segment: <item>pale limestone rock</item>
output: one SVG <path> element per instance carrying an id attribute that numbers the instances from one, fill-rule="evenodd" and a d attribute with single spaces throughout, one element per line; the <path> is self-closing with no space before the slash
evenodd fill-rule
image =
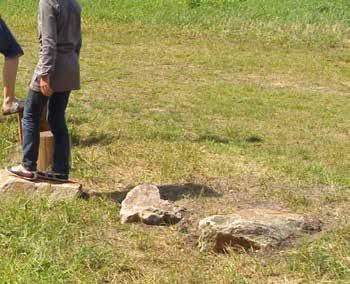
<path id="1" fill-rule="evenodd" d="M 55 200 L 63 200 L 76 198 L 82 195 L 81 184 L 71 183 L 66 183 L 60 184 L 48 182 L 34 182 L 25 180 L 17 177 L 10 174 L 5 170 L 0 170 L 0 196 L 18 197 L 35 198 L 47 198 L 52 201 Z"/>
<path id="2" fill-rule="evenodd" d="M 184 209 L 179 207 L 168 201 L 161 199 L 159 189 L 153 185 L 145 184 L 136 187 L 128 193 L 121 206 L 120 214 L 122 223 L 141 222 L 151 225 L 159 225 L 172 224 L 176 223 L 182 219 Z"/>
<path id="3" fill-rule="evenodd" d="M 251 249 L 256 250 L 271 247 L 276 247 L 281 245 L 285 242 L 303 233 L 309 233 L 321 230 L 321 221 L 307 217 L 302 215 L 279 211 L 264 209 L 251 209 L 247 210 L 243 210 L 231 215 L 216 215 L 203 219 L 199 222 L 199 226 L 201 233 L 199 240 L 199 248 L 203 251 L 213 250 L 217 252 L 223 252 L 229 247 L 235 249 Z"/>

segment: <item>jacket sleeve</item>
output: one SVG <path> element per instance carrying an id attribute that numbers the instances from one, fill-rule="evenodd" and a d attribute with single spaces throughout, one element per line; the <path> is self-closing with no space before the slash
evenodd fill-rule
<path id="1" fill-rule="evenodd" d="M 39 20 L 40 42 L 39 69 L 38 72 L 39 77 L 45 76 L 54 72 L 57 53 L 57 24 L 58 8 L 49 0 L 40 0 L 39 5 Z"/>

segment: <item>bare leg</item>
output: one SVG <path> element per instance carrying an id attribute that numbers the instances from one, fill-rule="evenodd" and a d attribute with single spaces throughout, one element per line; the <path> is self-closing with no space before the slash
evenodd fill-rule
<path id="1" fill-rule="evenodd" d="M 3 110 L 5 111 L 9 109 L 12 105 L 12 103 L 16 101 L 15 94 L 15 85 L 19 62 L 19 57 L 15 57 L 13 58 L 5 58 L 5 60 L 3 70 L 4 93 Z"/>

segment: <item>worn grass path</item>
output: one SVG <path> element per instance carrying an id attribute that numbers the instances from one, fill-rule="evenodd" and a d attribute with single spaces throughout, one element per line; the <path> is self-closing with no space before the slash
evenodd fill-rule
<path id="1" fill-rule="evenodd" d="M 328 6 L 326 1 L 310 1 L 295 12 L 281 14 L 278 8 L 254 18 L 259 11 L 268 11 L 262 6 L 240 6 L 241 17 L 228 16 L 226 10 L 207 1 L 196 10 L 190 9 L 181 1 L 176 5 L 166 1 L 129 4 L 121 0 L 117 14 L 112 1 L 110 10 L 102 8 L 100 1 L 94 1 L 94 6 L 82 1 L 85 8 L 84 21 L 84 47 L 82 53 L 82 89 L 72 95 L 68 115 L 73 144 L 73 175 L 83 181 L 87 188 L 102 191 L 121 191 L 143 182 L 159 184 L 200 184 L 208 186 L 217 193 L 214 198 L 194 191 L 176 201 L 190 208 L 192 213 L 186 229 L 176 226 L 169 228 L 152 228 L 140 225 L 119 225 L 118 208 L 113 202 L 101 200 L 79 201 L 50 205 L 46 202 L 4 201 L 0 203 L 0 282 L 9 283 L 95 282 L 140 283 L 345 283 L 349 280 L 349 229 L 350 145 L 349 124 L 350 92 L 349 7 L 347 1 L 336 1 Z M 318 216 L 325 222 L 324 232 L 316 237 L 310 245 L 306 239 L 295 247 L 268 255 L 244 254 L 221 256 L 200 254 L 195 245 L 197 219 L 210 214 L 229 213 L 239 208 L 252 206 L 282 208 Z M 24 97 L 31 74 L 37 59 L 37 51 L 34 1 L 11 0 L 0 4 L 1 12 L 12 26 L 26 53 L 21 62 L 17 94 Z M 0 118 L 0 167 L 18 161 L 21 154 L 16 143 L 16 120 Z"/>

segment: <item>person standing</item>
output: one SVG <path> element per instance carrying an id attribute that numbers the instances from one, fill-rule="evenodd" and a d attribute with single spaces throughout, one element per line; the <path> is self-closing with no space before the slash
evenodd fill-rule
<path id="1" fill-rule="evenodd" d="M 39 40 L 40 44 L 39 61 L 34 73 L 30 86 L 24 109 L 23 124 L 23 157 L 21 165 L 7 168 L 11 173 L 29 179 L 34 179 L 40 177 L 63 181 L 68 180 L 69 176 L 69 159 L 70 147 L 68 130 L 65 119 L 65 113 L 71 91 L 80 89 L 80 72 L 79 61 L 81 45 L 81 8 L 77 0 L 40 0 L 39 5 Z M 39 125 L 41 113 L 44 107 L 48 102 L 48 121 L 54 137 L 53 167 L 51 172 L 37 172 L 37 163 L 40 138 Z"/>
<path id="2" fill-rule="evenodd" d="M 0 53 L 4 55 L 5 59 L 4 62 L 3 71 L 4 97 L 3 101 L 2 108 L 3 115 L 8 115 L 23 111 L 24 103 L 15 97 L 15 85 L 19 62 L 19 57 L 23 55 L 23 51 L 21 47 L 18 43 L 3 19 L 2 19 L 0 15 Z"/>

